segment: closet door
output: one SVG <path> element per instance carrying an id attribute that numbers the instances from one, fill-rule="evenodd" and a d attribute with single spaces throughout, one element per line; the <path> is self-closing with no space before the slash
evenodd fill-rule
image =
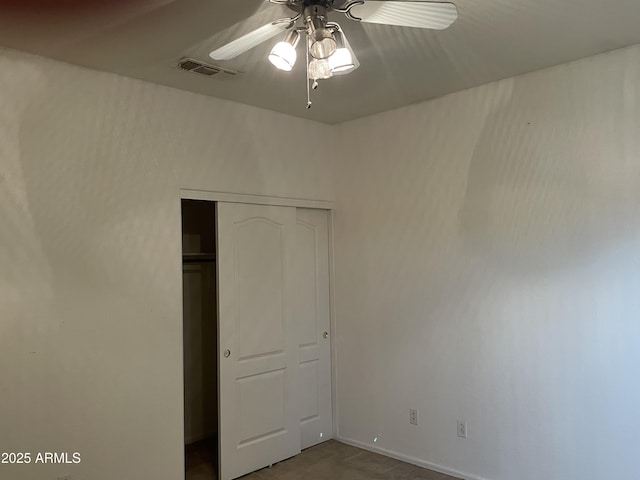
<path id="1" fill-rule="evenodd" d="M 333 437 L 333 428 L 331 390 L 331 344 L 328 239 L 328 213 L 323 210 L 297 209 L 297 229 L 295 267 L 295 273 L 297 289 L 296 322 L 298 333 L 299 365 L 298 380 L 299 416 L 301 435 L 301 448 L 306 448 Z"/>
<path id="2" fill-rule="evenodd" d="M 220 480 L 230 480 L 300 453 L 300 428 L 296 390 L 296 379 L 298 372 L 298 346 L 297 331 L 294 327 L 294 280 L 293 273 L 296 237 L 296 208 L 286 207 L 217 203 L 219 326 L 219 338 Z"/>

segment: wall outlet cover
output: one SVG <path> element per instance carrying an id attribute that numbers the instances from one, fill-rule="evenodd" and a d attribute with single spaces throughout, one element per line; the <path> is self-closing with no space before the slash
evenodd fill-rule
<path id="1" fill-rule="evenodd" d="M 410 415 L 409 419 L 409 423 L 413 425 L 418 425 L 418 413 L 417 409 L 410 409 L 409 411 Z"/>
<path id="2" fill-rule="evenodd" d="M 467 422 L 463 420 L 458 420 L 457 423 L 457 433 L 458 437 L 465 438 L 469 437 L 468 436 Z"/>

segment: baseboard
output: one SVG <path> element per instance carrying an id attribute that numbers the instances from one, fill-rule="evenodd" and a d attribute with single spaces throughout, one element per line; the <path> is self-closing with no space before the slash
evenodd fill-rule
<path id="1" fill-rule="evenodd" d="M 448 468 L 414 457 L 369 444 L 340 436 L 336 436 L 335 439 L 343 443 L 392 458 L 411 464 L 425 468 L 445 474 L 465 480 L 488 480 L 488 479 L 467 473 Z"/>

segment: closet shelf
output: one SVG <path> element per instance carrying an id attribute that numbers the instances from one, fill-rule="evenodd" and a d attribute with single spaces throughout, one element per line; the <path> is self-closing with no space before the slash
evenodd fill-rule
<path id="1" fill-rule="evenodd" d="M 216 259 L 215 253 L 184 253 L 182 257 L 184 262 L 201 262 L 205 261 L 212 262 Z"/>

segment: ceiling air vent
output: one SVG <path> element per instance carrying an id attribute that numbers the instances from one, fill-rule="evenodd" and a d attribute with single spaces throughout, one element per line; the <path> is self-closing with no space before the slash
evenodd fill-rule
<path id="1" fill-rule="evenodd" d="M 238 74 L 238 72 L 227 69 L 217 66 L 205 64 L 196 60 L 189 58 L 184 58 L 179 61 L 178 66 L 182 70 L 190 72 L 209 77 L 220 76 L 234 76 Z"/>

